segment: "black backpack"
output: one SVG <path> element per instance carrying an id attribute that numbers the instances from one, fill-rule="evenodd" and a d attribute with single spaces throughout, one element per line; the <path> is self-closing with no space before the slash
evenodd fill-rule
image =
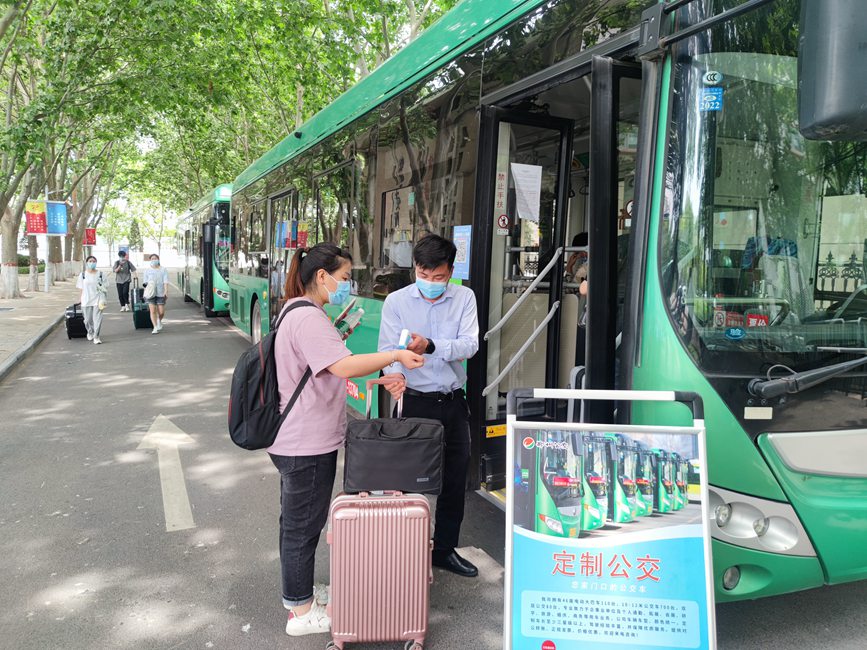
<path id="1" fill-rule="evenodd" d="M 280 398 L 274 353 L 274 346 L 279 325 L 288 312 L 299 307 L 314 307 L 312 302 L 300 301 L 291 304 L 284 309 L 271 332 L 242 354 L 236 365 L 232 380 L 228 416 L 229 433 L 234 443 L 244 449 L 253 450 L 271 447 L 282 425 L 312 373 L 311 368 L 307 368 L 283 413 L 279 411 Z"/>

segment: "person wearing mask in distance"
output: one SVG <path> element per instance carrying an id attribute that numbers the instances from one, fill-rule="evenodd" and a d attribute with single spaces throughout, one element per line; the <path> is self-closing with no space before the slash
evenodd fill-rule
<path id="1" fill-rule="evenodd" d="M 129 293 L 131 278 L 131 274 L 135 272 L 136 268 L 127 258 L 127 253 L 122 249 L 118 254 L 118 260 L 115 261 L 112 270 L 115 273 L 118 296 L 121 308 L 120 311 L 129 311 Z"/>
<path id="2" fill-rule="evenodd" d="M 143 285 L 146 286 L 151 283 L 154 283 L 156 287 L 156 294 L 152 297 L 147 299 L 152 323 L 154 326 L 151 334 L 158 334 L 163 328 L 163 321 L 165 314 L 165 308 L 168 295 L 168 274 L 165 268 L 161 267 L 159 255 L 155 254 L 151 254 L 149 258 L 149 267 L 144 271 L 143 280 Z"/>
<path id="3" fill-rule="evenodd" d="M 97 258 L 91 255 L 86 258 L 86 270 L 79 274 L 76 283 L 76 288 L 81 289 L 80 301 L 84 317 L 85 326 L 87 331 L 87 339 L 92 341 L 96 344 L 101 344 L 100 334 L 102 321 L 102 310 L 104 309 L 107 290 L 102 272 L 96 270 L 97 264 Z"/>
<path id="4" fill-rule="evenodd" d="M 470 458 L 470 438 L 469 409 L 463 389 L 467 377 L 461 362 L 472 357 L 479 349 L 479 329 L 475 296 L 469 288 L 450 283 L 456 252 L 454 243 L 438 235 L 430 234 L 421 239 L 412 250 L 416 282 L 390 294 L 383 303 L 378 349 L 388 352 L 397 348 L 401 331 L 407 328 L 413 335 L 407 349 L 428 356 L 422 368 L 403 370 L 392 364 L 384 376 L 394 380 L 386 387 L 395 399 L 403 398 L 403 416 L 435 419 L 443 423 L 445 444 L 442 492 L 436 502 L 433 564 L 462 576 L 473 577 L 478 575 L 477 567 L 456 553 L 464 511 L 465 484 Z"/>
<path id="5" fill-rule="evenodd" d="M 311 374 L 268 452 L 281 477 L 280 556 L 282 572 L 282 597 L 284 607 L 290 610 L 285 633 L 296 636 L 330 631 L 330 620 L 326 613 L 327 588 L 314 584 L 314 557 L 320 534 L 326 523 L 335 477 L 338 450 L 344 446 L 346 423 L 346 379 L 371 375 L 392 363 L 410 370 L 423 366 L 424 357 L 407 349 L 353 356 L 323 309 L 323 304 L 343 305 L 349 297 L 352 258 L 348 252 L 330 243 L 320 243 L 311 248 L 297 250 L 292 259 L 285 284 L 286 307 L 302 300 L 313 304 L 296 308 L 286 314 L 277 331 L 274 350 L 280 398 L 280 410 L 284 410 L 309 366 Z"/>

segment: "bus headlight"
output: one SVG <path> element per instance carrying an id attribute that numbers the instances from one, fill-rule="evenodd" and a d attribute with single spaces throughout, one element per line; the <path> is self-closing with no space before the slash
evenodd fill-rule
<path id="1" fill-rule="evenodd" d="M 715 518 L 717 525 L 722 529 L 730 520 L 732 512 L 731 506 L 727 504 L 717 505 L 715 509 Z"/>
<path id="2" fill-rule="evenodd" d="M 544 522 L 547 527 L 554 532 L 561 535 L 563 534 L 563 527 L 561 522 L 557 520 L 550 517 L 544 515 L 540 515 L 540 519 Z"/>
<path id="3" fill-rule="evenodd" d="M 767 533 L 769 526 L 769 522 L 768 518 L 758 518 L 753 523 L 753 528 L 757 536 L 761 537 Z"/>

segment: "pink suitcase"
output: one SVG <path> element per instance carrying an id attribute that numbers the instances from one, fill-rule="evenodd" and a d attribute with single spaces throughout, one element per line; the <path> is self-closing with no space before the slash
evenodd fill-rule
<path id="1" fill-rule="evenodd" d="M 343 650 L 345 643 L 405 641 L 405 650 L 422 650 L 428 622 L 429 591 L 432 580 L 429 503 L 423 495 L 395 493 L 373 494 L 362 493 L 357 495 L 338 495 L 331 504 L 327 540 L 330 547 L 330 597 L 327 609 L 331 620 L 332 641 L 327 647 Z"/>

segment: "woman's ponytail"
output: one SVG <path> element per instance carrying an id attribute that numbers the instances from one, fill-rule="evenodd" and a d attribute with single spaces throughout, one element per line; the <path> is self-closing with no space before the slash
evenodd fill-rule
<path id="1" fill-rule="evenodd" d="M 301 276 L 301 264 L 304 258 L 309 252 L 309 248 L 301 248 L 296 251 L 291 260 L 284 289 L 284 294 L 287 299 L 297 298 L 305 295 L 305 286 Z"/>

